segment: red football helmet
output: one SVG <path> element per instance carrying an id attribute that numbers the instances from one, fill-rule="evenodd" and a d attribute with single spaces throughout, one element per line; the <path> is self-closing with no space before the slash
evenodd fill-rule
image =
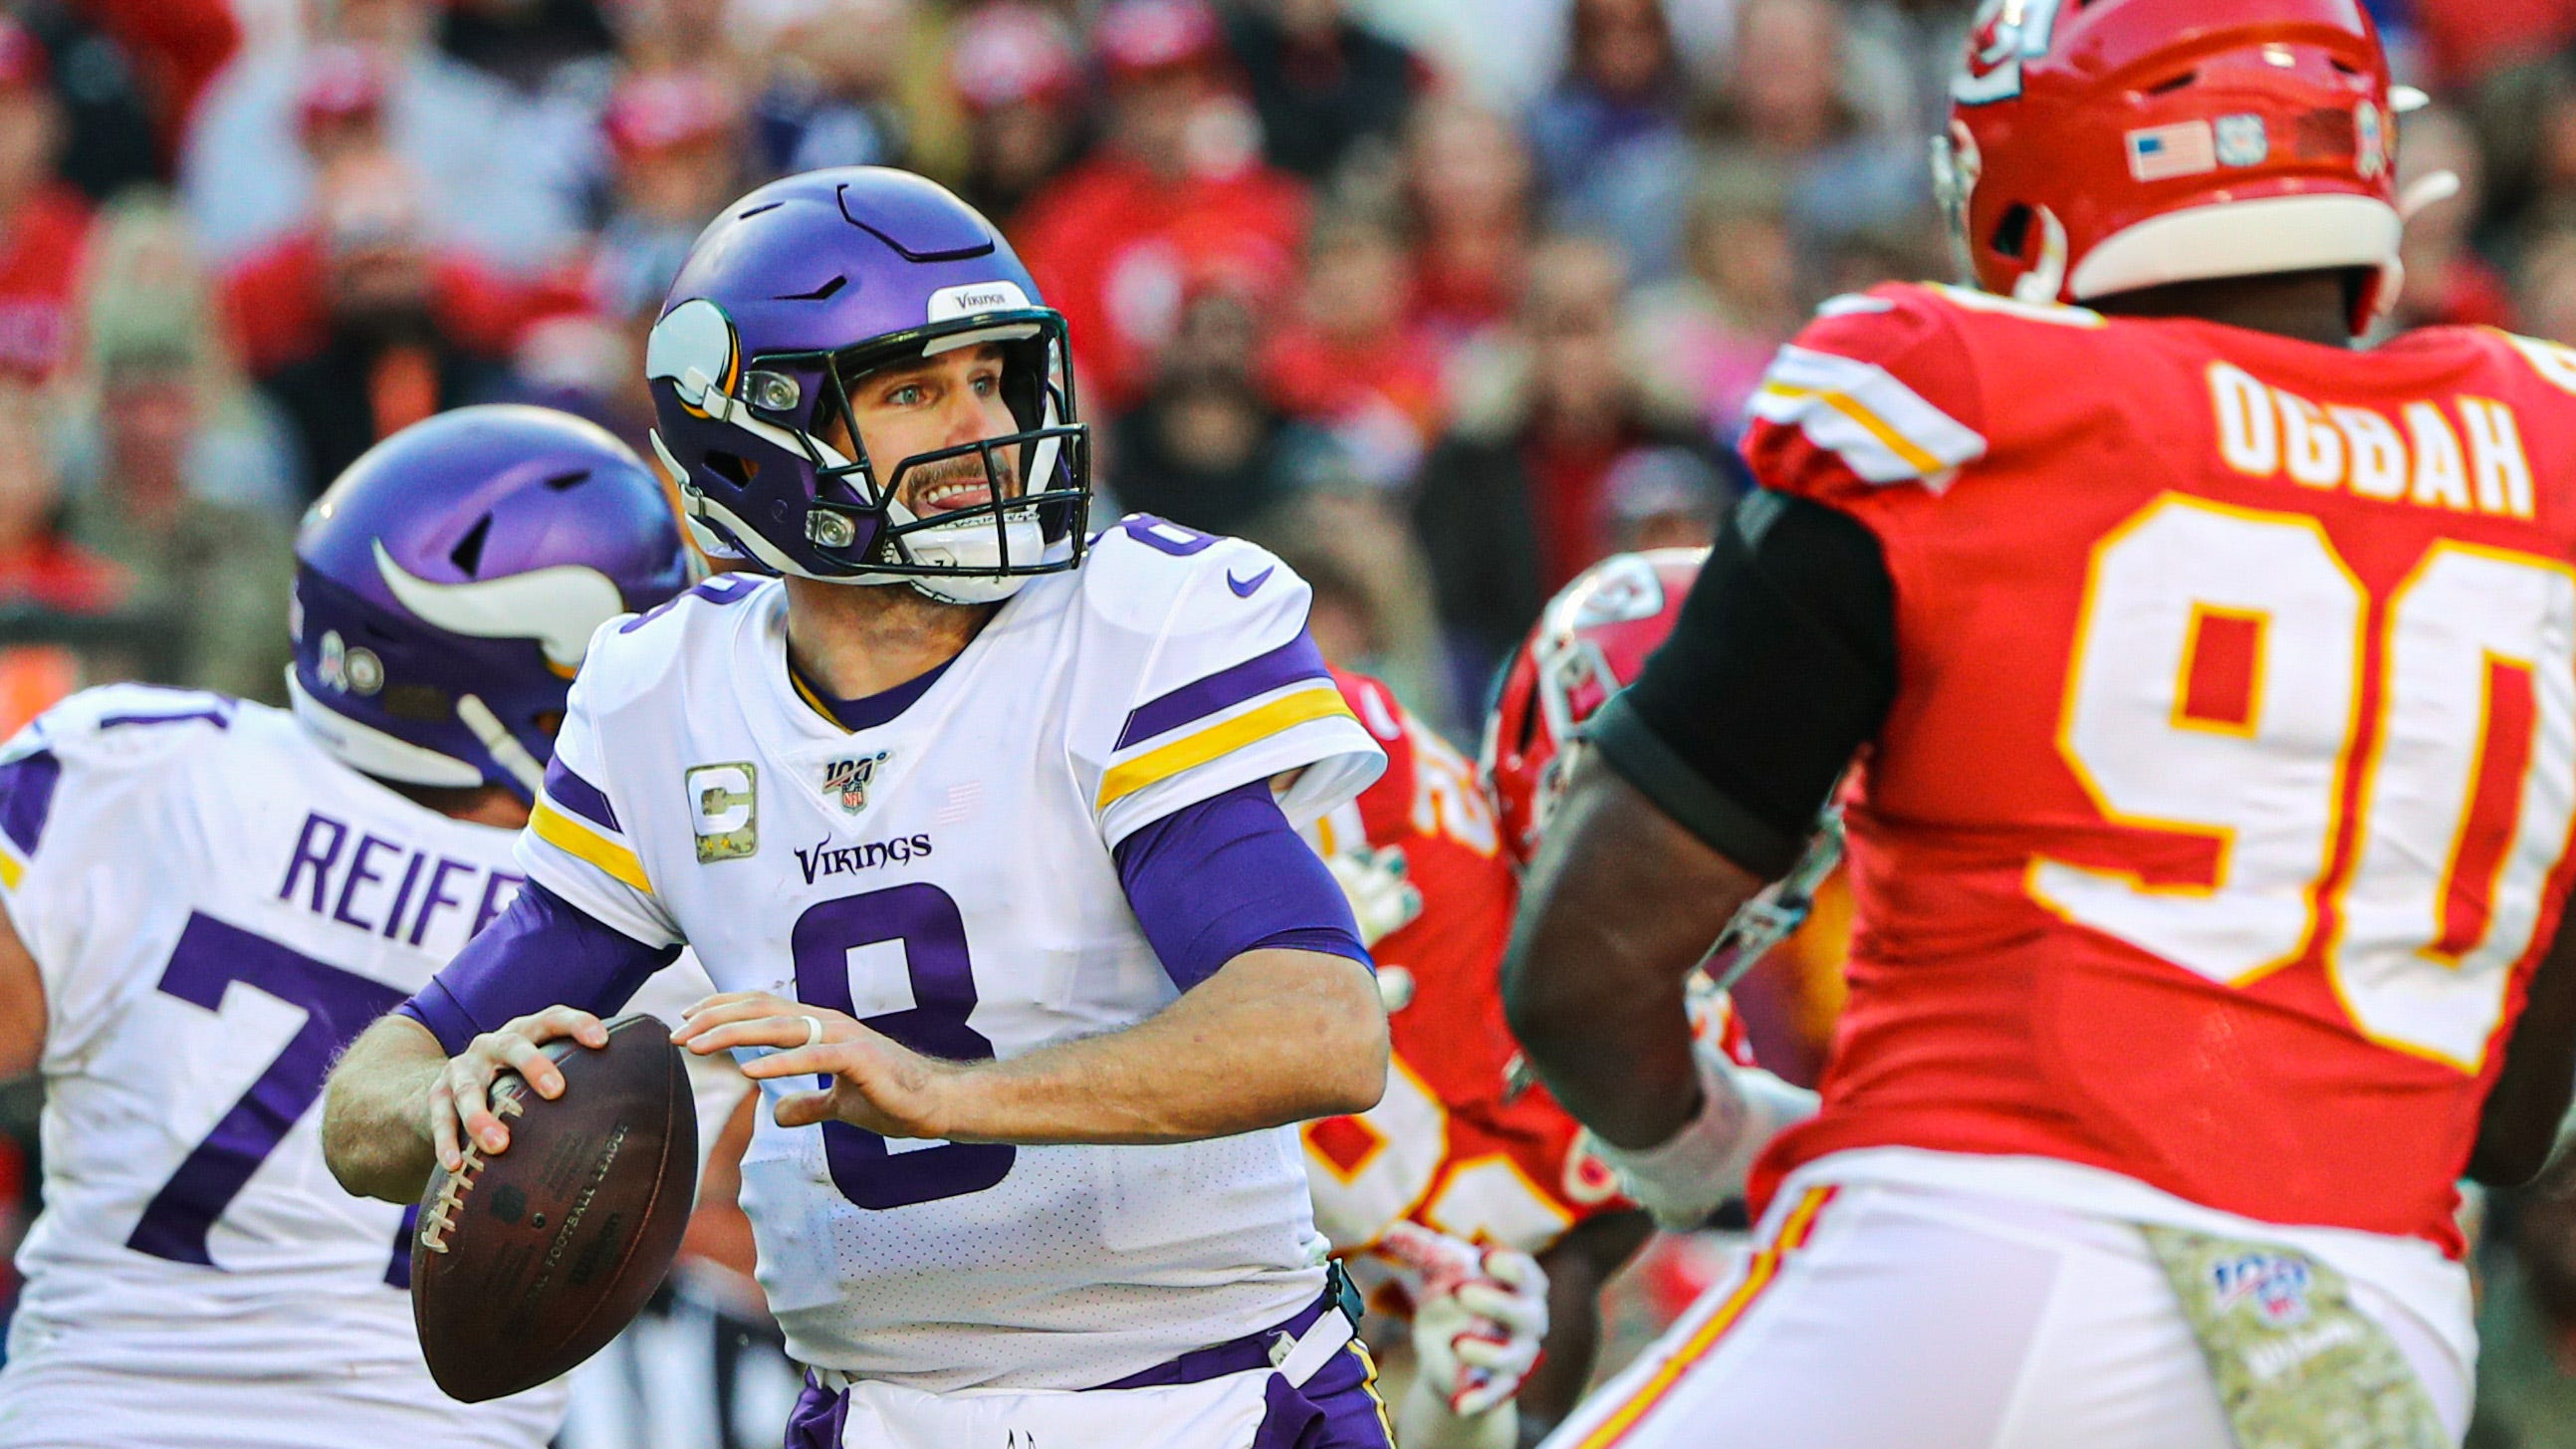
<path id="1" fill-rule="evenodd" d="M 1497 811 L 1504 847 L 1515 866 L 1525 866 L 1538 846 L 1541 831 L 1563 788 L 1576 728 L 1640 673 L 1648 657 L 1670 635 L 1709 549 L 1675 548 L 1613 556 L 1591 567 L 1552 599 L 1508 666 L 1499 698 L 1486 722 L 1478 769 Z"/>
<path id="2" fill-rule="evenodd" d="M 2029 301 L 2072 302 L 2184 280 L 2345 267 L 2372 270 L 2352 323 L 2357 334 L 2397 292 L 2401 216 L 2395 191 L 2393 104 L 2416 96 L 2393 90 L 2380 38 L 2357 0 L 1983 0 L 1953 92 L 1950 133 L 1934 144 L 1936 176 L 1953 233 L 1983 289 Z"/>

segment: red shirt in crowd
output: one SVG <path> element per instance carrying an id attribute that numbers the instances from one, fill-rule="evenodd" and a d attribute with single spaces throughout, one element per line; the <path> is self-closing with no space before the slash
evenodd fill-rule
<path id="1" fill-rule="evenodd" d="M 92 219 L 91 209 L 79 193 L 65 186 L 48 186 L 28 199 L 17 215 L 0 225 L 0 374 L 39 380 L 50 378 L 72 359 L 78 336 L 77 311 Z"/>
<path id="2" fill-rule="evenodd" d="M 1236 173 L 1167 184 L 1124 157 L 1110 154 L 1079 166 L 1030 203 L 1020 230 L 1020 251 L 1047 301 L 1065 315 L 1088 402 L 1114 413 L 1134 405 L 1149 385 L 1156 356 L 1171 336 L 1192 282 L 1233 274 L 1273 285 L 1292 274 L 1309 213 L 1305 189 L 1294 178 L 1256 163 Z"/>

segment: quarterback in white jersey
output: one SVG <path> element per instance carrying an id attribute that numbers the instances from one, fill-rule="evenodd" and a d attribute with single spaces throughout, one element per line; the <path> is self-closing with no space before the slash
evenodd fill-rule
<path id="1" fill-rule="evenodd" d="M 362 458 L 324 500 L 299 541 L 297 713 L 205 694 L 122 684 L 84 692 L 49 711 L 0 752 L 1 1073 L 33 1065 L 44 1075 L 44 1208 L 18 1258 L 27 1280 L 0 1377 L 0 1444 L 15 1449 L 127 1446 L 543 1445 L 563 1414 L 561 1384 L 484 1405 L 456 1405 L 437 1390 L 423 1365 L 408 1304 L 410 1210 L 346 1195 L 325 1174 L 313 1107 L 332 1058 L 506 908 L 522 882 L 510 848 L 531 789 L 501 758 L 546 750 L 538 716 L 560 709 L 566 687 L 538 635 L 579 638 L 606 614 L 669 597 L 688 577 L 677 528 L 641 460 L 586 423 L 532 409 L 475 409 L 427 422 Z M 496 724 L 502 746 L 469 749 L 470 723 L 427 718 L 433 696 Z M 484 627 L 500 594 L 520 619 L 508 634 Z M 704 1094 L 713 1113 L 739 1099 L 740 1084 Z"/>
<path id="2" fill-rule="evenodd" d="M 1074 418 L 1061 326 L 989 223 L 932 184 L 898 172 L 861 168 L 789 178 L 746 197 L 706 231 L 682 271 L 648 354 L 665 459 L 710 537 L 784 578 L 723 577 L 595 639 L 520 856 L 533 884 L 506 918 L 350 1054 L 333 1086 L 333 1159 L 345 1180 L 399 1197 L 466 1131 L 489 1151 L 508 1143 L 484 1096 L 493 1070 L 526 1062 L 539 1092 L 561 1091 L 535 1043 L 594 1031 L 601 987 L 687 942 L 720 988 L 677 1036 L 695 1052 L 738 1051 L 771 1096 L 742 1170 L 763 1287 L 810 1385 L 788 1431 L 795 1446 L 1002 1443 L 1035 1430 L 1052 1443 L 1385 1449 L 1386 1432 L 1343 1294 L 1329 1289 L 1292 1122 L 1371 1104 L 1383 1087 L 1387 1029 L 1346 902 L 1295 826 L 1355 795 L 1384 765 L 1306 638 L 1307 586 L 1256 547 L 1139 516 L 1085 537 L 1087 438 Z"/>

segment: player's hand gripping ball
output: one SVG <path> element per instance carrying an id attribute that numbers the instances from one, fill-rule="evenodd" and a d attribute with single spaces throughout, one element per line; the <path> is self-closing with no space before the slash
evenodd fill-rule
<path id="1" fill-rule="evenodd" d="M 675 1256 L 693 1204 L 697 1156 L 695 1115 L 683 1060 L 659 1019 L 631 1014 L 607 1025 L 605 1047 L 591 1048 L 568 1036 L 543 1043 L 564 1084 L 556 1098 L 543 1098 L 516 1072 L 502 1073 L 489 1092 L 492 1111 L 508 1126 L 508 1147 L 497 1154 L 468 1144 L 456 1169 L 434 1170 L 420 1208 L 412 1255 L 412 1300 L 423 1355 L 439 1388 L 455 1399 L 477 1403 L 534 1388 L 585 1361 L 627 1325 L 663 1280 Z"/>

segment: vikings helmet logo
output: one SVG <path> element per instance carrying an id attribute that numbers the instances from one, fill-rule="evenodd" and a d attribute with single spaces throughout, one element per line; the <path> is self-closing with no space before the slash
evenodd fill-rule
<path id="1" fill-rule="evenodd" d="M 1952 98 L 1961 105 L 1979 105 L 2007 99 L 2021 95 L 2023 61 L 2047 54 L 2062 0 L 1983 0 L 1974 21 L 1966 57 L 1952 85 Z"/>

